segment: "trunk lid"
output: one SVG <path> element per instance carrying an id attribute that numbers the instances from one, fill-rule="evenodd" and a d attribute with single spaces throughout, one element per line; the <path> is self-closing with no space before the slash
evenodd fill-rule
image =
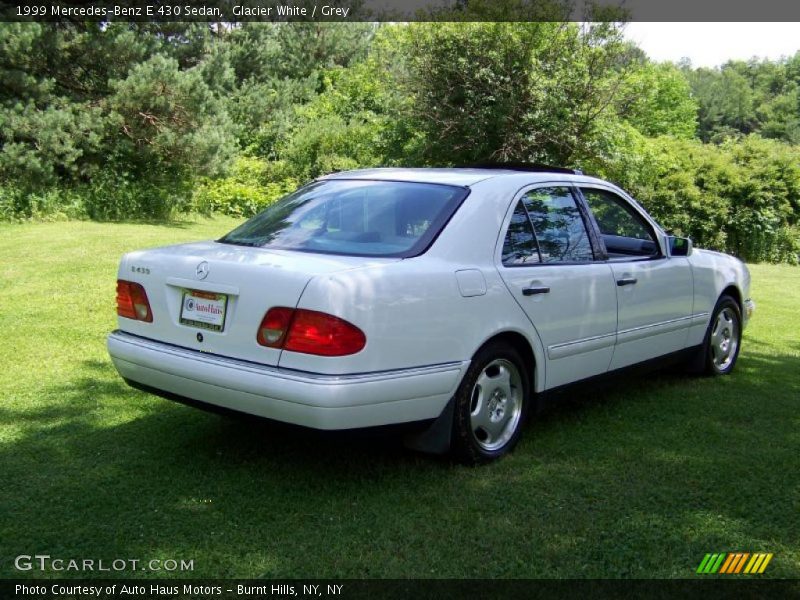
<path id="1" fill-rule="evenodd" d="M 119 317 L 119 329 L 151 339 L 218 355 L 272 365 L 278 365 L 281 350 L 260 346 L 256 340 L 257 330 L 267 310 L 274 306 L 296 307 L 307 284 L 313 277 L 368 266 L 395 262 L 401 259 L 327 255 L 225 244 L 209 241 L 170 246 L 126 254 L 121 262 L 117 278 L 141 283 L 145 289 L 153 315 L 153 323 L 147 323 Z"/>

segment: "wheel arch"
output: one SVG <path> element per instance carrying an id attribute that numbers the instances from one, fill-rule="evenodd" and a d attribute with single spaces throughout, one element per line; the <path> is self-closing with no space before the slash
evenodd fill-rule
<path id="1" fill-rule="evenodd" d="M 690 372 L 695 374 L 712 375 L 723 375 L 729 373 L 734 367 L 741 348 L 742 330 L 743 295 L 739 287 L 734 284 L 728 284 L 719 295 L 714 309 L 711 313 L 709 322 L 701 351 L 688 363 Z M 739 315 L 738 340 L 730 364 L 723 367 L 714 365 L 715 361 L 712 354 L 712 334 L 718 309 L 721 310 L 720 301 L 724 298 L 729 299 L 738 307 Z"/>
<path id="2" fill-rule="evenodd" d="M 543 390 L 545 373 L 544 368 L 544 357 L 540 348 L 535 344 L 525 335 L 518 331 L 509 329 L 497 332 L 483 341 L 473 354 L 473 357 L 483 348 L 489 344 L 500 341 L 508 344 L 518 351 L 525 362 L 528 374 L 531 379 L 531 392 L 535 393 Z"/>
<path id="3" fill-rule="evenodd" d="M 521 331 L 509 328 L 498 331 L 482 341 L 472 354 L 472 358 L 486 346 L 491 343 L 499 341 L 510 344 L 520 354 L 528 367 L 527 371 L 532 380 L 531 392 L 528 401 L 532 403 L 529 410 L 535 413 L 541 408 L 536 392 L 542 391 L 544 384 L 544 359 L 541 348 L 534 343 Z M 420 451 L 439 454 L 446 452 L 450 449 L 453 428 L 454 404 L 455 397 L 451 399 L 438 418 L 426 429 L 418 433 L 408 435 L 403 439 L 406 447 Z"/>
<path id="4" fill-rule="evenodd" d="M 743 298 L 741 290 L 735 284 L 731 283 L 724 288 L 720 294 L 720 298 L 725 295 L 732 297 L 737 304 L 739 308 L 741 314 L 743 310 Z"/>

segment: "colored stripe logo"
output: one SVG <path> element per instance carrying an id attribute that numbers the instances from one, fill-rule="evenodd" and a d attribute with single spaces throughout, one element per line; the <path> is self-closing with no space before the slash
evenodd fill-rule
<path id="1" fill-rule="evenodd" d="M 773 557 L 773 553 L 757 553 L 734 552 L 730 553 L 712 553 L 706 554 L 695 572 L 701 574 L 760 574 L 764 572 L 767 566 Z"/>

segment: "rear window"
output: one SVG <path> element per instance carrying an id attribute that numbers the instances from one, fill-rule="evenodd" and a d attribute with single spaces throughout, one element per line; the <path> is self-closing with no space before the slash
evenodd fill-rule
<path id="1" fill-rule="evenodd" d="M 365 256 L 410 257 L 424 252 L 468 194 L 467 188 L 446 185 L 405 182 L 337 179 L 312 183 L 276 202 L 220 239 L 223 243 L 320 253 Z"/>

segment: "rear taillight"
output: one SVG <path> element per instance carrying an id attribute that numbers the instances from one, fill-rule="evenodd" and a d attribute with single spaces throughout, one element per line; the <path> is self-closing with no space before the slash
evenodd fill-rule
<path id="1" fill-rule="evenodd" d="M 327 356 L 342 356 L 356 353 L 363 349 L 366 343 L 365 335 L 359 328 L 340 318 L 321 312 L 299 309 L 295 313 L 285 344 L 284 348 L 290 351 Z"/>
<path id="2" fill-rule="evenodd" d="M 152 322 L 153 318 L 152 313 L 146 293 L 142 285 L 138 283 L 122 280 L 117 280 L 117 315 L 127 318 L 147 322 Z"/>
<path id="3" fill-rule="evenodd" d="M 264 346 L 278 348 L 282 347 L 284 341 L 295 309 L 284 307 L 273 307 L 267 312 L 262 321 L 257 334 L 257 340 L 259 344 Z"/>
<path id="4" fill-rule="evenodd" d="M 262 321 L 257 334 L 257 340 L 260 345 L 288 350 L 295 352 L 325 356 L 343 356 L 357 353 L 364 348 L 366 341 L 364 333 L 354 325 L 340 318 L 325 313 L 303 309 L 293 309 L 285 307 L 274 307 L 269 310 Z"/>

